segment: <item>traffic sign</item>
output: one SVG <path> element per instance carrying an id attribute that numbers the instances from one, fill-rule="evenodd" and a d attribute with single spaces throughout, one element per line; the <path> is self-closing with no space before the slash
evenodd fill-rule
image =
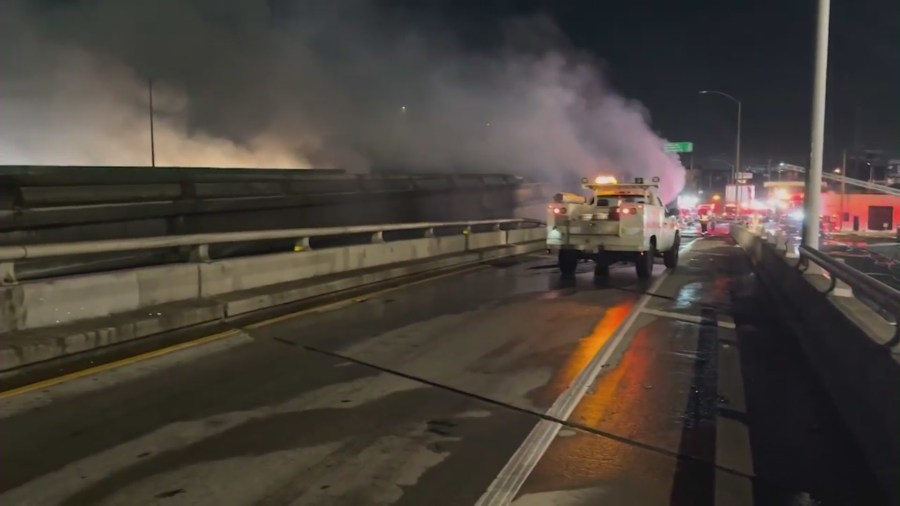
<path id="1" fill-rule="evenodd" d="M 682 153 L 689 153 L 693 151 L 693 142 L 675 142 L 671 143 L 665 143 L 665 152 Z"/>

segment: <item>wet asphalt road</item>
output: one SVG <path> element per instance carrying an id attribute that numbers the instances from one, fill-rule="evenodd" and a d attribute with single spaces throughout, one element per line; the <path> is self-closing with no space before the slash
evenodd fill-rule
<path id="1" fill-rule="evenodd" d="M 3 504 L 320 505 L 463 505 L 476 503 L 487 489 L 504 491 L 520 505 L 872 505 L 884 502 L 862 458 L 784 326 L 779 324 L 740 250 L 723 237 L 699 239 L 683 254 L 681 267 L 669 275 L 657 264 L 655 281 L 637 282 L 632 266 L 614 267 L 608 281 L 595 281 L 588 263 L 573 280 L 561 280 L 549 256 L 502 263 L 356 300 L 330 311 L 281 320 L 211 344 L 0 401 L 0 500 Z M 602 353 L 610 355 L 582 397 L 565 392 Z M 555 428 L 546 445 L 517 451 L 532 431 L 541 425 Z M 575 400 L 566 420 L 540 420 L 562 397 Z M 515 487 L 497 475 L 517 477 Z"/>

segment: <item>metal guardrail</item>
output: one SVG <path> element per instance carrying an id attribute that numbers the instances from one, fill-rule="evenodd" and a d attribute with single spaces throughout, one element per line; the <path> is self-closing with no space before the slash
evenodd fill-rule
<path id="1" fill-rule="evenodd" d="M 841 175 L 826 173 L 821 174 L 823 178 L 828 180 L 875 191 L 889 195 L 900 196 L 900 189 L 895 188 Z M 786 166 L 781 169 L 805 174 L 805 168 L 796 166 Z"/>
<path id="2" fill-rule="evenodd" d="M 799 249 L 800 258 L 798 264 L 798 269 L 804 271 L 808 268 L 810 260 L 828 273 L 831 281 L 826 293 L 833 291 L 838 280 L 845 283 L 856 293 L 863 297 L 894 318 L 895 335 L 885 346 L 892 347 L 900 343 L 900 291 L 873 278 L 818 250 L 809 247 L 802 244 Z"/>
<path id="3" fill-rule="evenodd" d="M 16 283 L 15 262 L 34 259 L 173 248 L 190 248 L 189 258 L 194 261 L 210 261 L 209 246 L 217 244 L 240 243 L 286 239 L 295 239 L 295 251 L 309 250 L 311 237 L 335 236 L 361 234 L 372 234 L 371 242 L 385 242 L 384 233 L 389 232 L 422 230 L 424 237 L 433 237 L 437 229 L 462 228 L 465 235 L 474 227 L 490 226 L 499 231 L 503 225 L 510 225 L 514 228 L 521 228 L 525 225 L 540 226 L 540 222 L 524 219 L 499 219 L 493 220 L 410 223 L 270 230 L 179 235 L 171 236 L 27 245 L 0 247 L 0 284 Z"/>

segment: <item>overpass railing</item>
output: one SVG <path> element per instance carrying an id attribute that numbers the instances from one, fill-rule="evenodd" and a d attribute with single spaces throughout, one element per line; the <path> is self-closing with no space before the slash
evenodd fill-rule
<path id="1" fill-rule="evenodd" d="M 829 274 L 830 284 L 824 293 L 830 293 L 834 291 L 838 281 L 845 283 L 856 295 L 875 309 L 884 317 L 895 326 L 894 337 L 884 345 L 890 348 L 900 343 L 900 291 L 873 278 L 818 250 L 802 244 L 799 248 L 799 260 L 796 267 L 802 271 L 807 271 L 810 261 Z"/>
<path id="2" fill-rule="evenodd" d="M 217 245 L 284 240 L 294 241 L 294 251 L 300 252 L 312 249 L 311 238 L 333 238 L 363 236 L 366 242 L 377 243 L 389 242 L 391 233 L 405 233 L 403 238 L 408 239 L 411 235 L 427 238 L 445 234 L 449 231 L 468 234 L 474 230 L 506 230 L 541 226 L 541 222 L 525 219 L 496 219 L 469 221 L 407 223 L 333 227 L 286 229 L 177 235 L 169 236 L 9 246 L 0 247 L 0 284 L 15 284 L 19 279 L 17 273 L 19 264 L 30 260 L 88 256 L 128 252 L 175 249 L 185 252 L 190 261 L 210 261 L 210 246 Z"/>
<path id="3" fill-rule="evenodd" d="M 900 384 L 900 351 L 897 324 L 900 308 L 900 293 L 893 287 L 886 285 L 823 251 L 802 246 L 794 250 L 782 234 L 774 236 L 740 226 L 731 226 L 731 235 L 747 253 L 756 275 L 779 314 L 781 323 L 790 328 L 806 359 L 833 401 L 838 413 L 866 457 L 869 467 L 886 490 L 895 490 L 900 468 Z"/>

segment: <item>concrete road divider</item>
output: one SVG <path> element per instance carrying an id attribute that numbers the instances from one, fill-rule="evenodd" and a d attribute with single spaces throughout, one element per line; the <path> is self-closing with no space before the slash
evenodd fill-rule
<path id="1" fill-rule="evenodd" d="M 15 375 L 26 366 L 200 324 L 214 322 L 276 306 L 429 272 L 465 266 L 498 258 L 534 252 L 544 249 L 545 229 L 537 223 L 516 220 L 489 222 L 420 224 L 425 237 L 384 242 L 383 232 L 392 230 L 391 224 L 372 228 L 372 243 L 213 260 L 192 253 L 186 262 L 147 267 L 13 283 L 0 286 L 0 375 Z M 227 234 L 215 234 L 214 238 L 197 237 L 192 247 L 201 248 L 205 239 L 218 243 L 228 242 Z M 33 255 L 46 254 L 58 256 L 63 252 L 48 245 L 31 249 Z M 64 246 L 76 251 L 101 248 L 95 244 L 81 246 L 77 244 Z M 454 234 L 435 236 L 434 229 L 463 230 Z M 418 228 L 405 224 L 398 226 L 403 232 L 415 232 Z M 163 238 L 148 238 L 146 243 L 158 247 Z M 181 240 L 164 242 L 172 247 L 184 247 Z M 6 262 L 20 252 L 6 250 Z M 474 228 L 495 228 L 482 232 L 470 232 Z M 259 232 L 268 238 L 273 231 Z M 238 236 L 241 241 L 249 240 L 245 235 Z"/>
<path id="2" fill-rule="evenodd" d="M 504 245 L 505 241 L 489 240 L 478 237 L 476 246 L 467 248 L 465 236 L 458 236 L 408 240 L 387 243 L 359 245 L 326 249 L 237 258 L 200 264 L 200 295 L 206 297 L 220 295 L 237 291 L 265 287 L 281 283 L 287 280 L 299 280 L 429 258 Z M 496 239 L 496 233 L 475 234 L 475 236 L 489 235 Z"/>

